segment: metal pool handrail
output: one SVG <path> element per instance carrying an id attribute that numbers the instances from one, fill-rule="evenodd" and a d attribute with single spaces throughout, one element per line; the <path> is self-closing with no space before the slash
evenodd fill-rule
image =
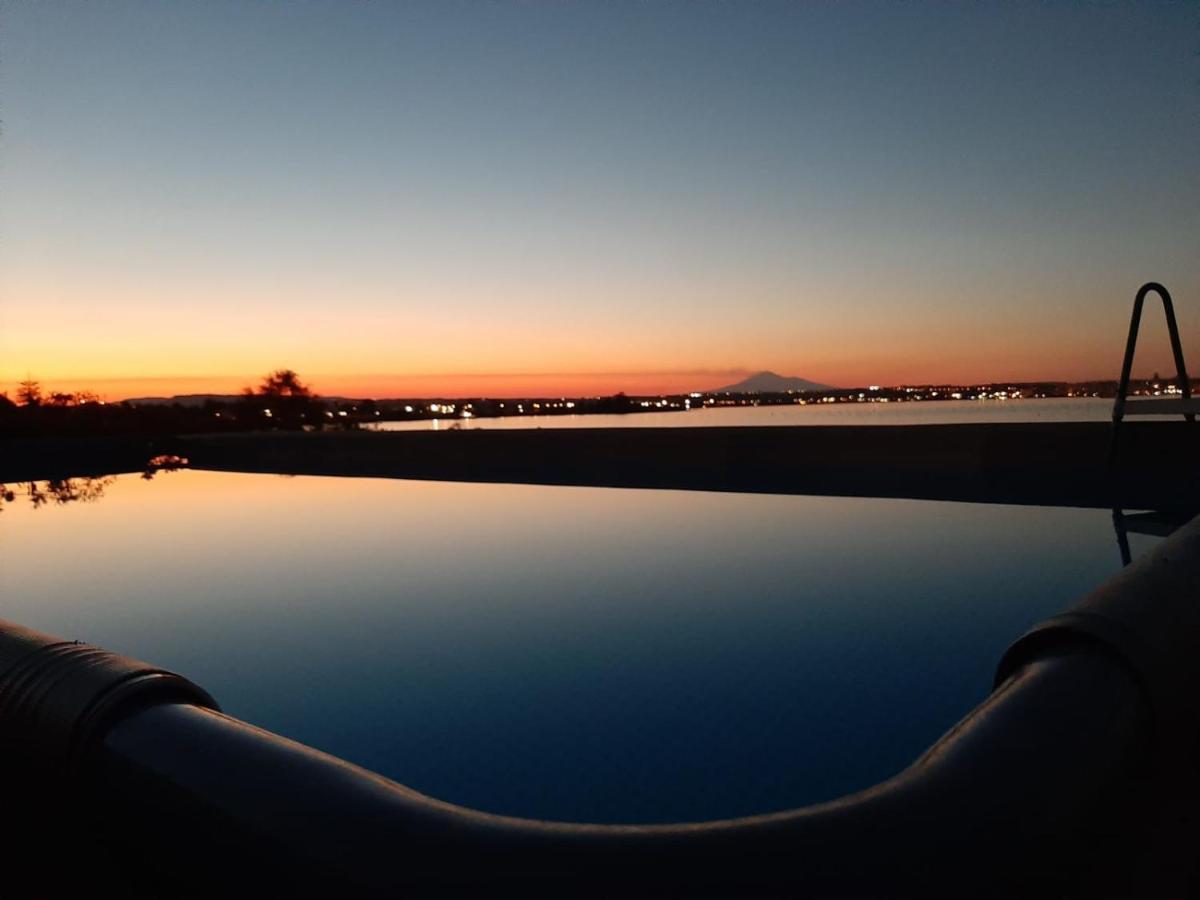
<path id="1" fill-rule="evenodd" d="M 1183 414 L 1188 421 L 1194 420 L 1195 413 L 1200 409 L 1191 397 L 1190 384 L 1171 296 L 1164 286 L 1155 282 L 1148 282 L 1139 289 L 1135 297 L 1121 372 L 1113 407 L 1112 416 L 1114 427 L 1118 426 L 1126 415 L 1160 415 Z M 1169 338 L 1181 394 L 1181 399 L 1166 398 L 1139 400 L 1127 405 L 1127 395 L 1145 297 L 1151 292 L 1157 293 L 1163 303 Z"/>
<path id="2" fill-rule="evenodd" d="M 223 715 L 181 679 L 162 695 L 130 693 L 123 710 L 100 702 L 129 678 L 147 674 L 140 664 L 109 667 L 86 689 L 77 677 L 68 704 L 53 701 L 62 679 L 47 678 L 38 690 L 22 681 L 22 715 L 0 708 L 0 754 L 7 772 L 22 772 L 34 806 L 50 792 L 58 814 L 97 822 L 101 830 L 83 833 L 133 857 L 136 867 L 199 889 L 228 889 L 233 872 L 240 890 L 324 889 L 371 894 L 437 895 L 512 890 L 528 896 L 601 895 L 857 896 L 1137 893 L 1184 884 L 1193 862 L 1168 837 L 1196 734 L 1195 690 L 1199 683 L 1200 520 L 1195 520 L 1068 611 L 1032 630 L 1004 655 L 994 692 L 906 770 L 869 790 L 816 806 L 739 819 L 675 825 L 580 825 L 498 816 L 441 802 L 334 757 Z M 7 700 L 14 671 L 62 671 L 20 660 L 62 643 L 18 630 L 8 645 L 0 637 L 0 705 Z M 48 743 L 31 732 L 55 720 Z M 87 720 L 89 734 L 70 736 L 75 723 Z M 34 714 L 40 703 L 59 712 L 46 718 Z M 73 753 L 42 753 L 45 747 L 76 747 Z"/>

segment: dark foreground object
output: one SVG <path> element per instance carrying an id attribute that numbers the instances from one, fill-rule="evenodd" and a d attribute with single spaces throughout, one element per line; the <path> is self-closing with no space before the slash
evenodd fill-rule
<path id="1" fill-rule="evenodd" d="M 954 425 L 482 430 L 439 432 L 249 433 L 154 439 L 16 440 L 0 442 L 0 483 L 141 471 L 152 454 L 169 453 L 187 457 L 193 468 L 265 473 L 387 477 L 436 480 L 905 498 L 1108 508 L 1192 510 L 1200 506 L 1200 479 L 1191 476 L 1200 458 L 1200 428 L 1188 422 L 1125 422 L 1110 458 L 1113 430 L 1108 423 L 997 423 Z"/>
<path id="2" fill-rule="evenodd" d="M 672 826 L 591 826 L 504 818 L 442 803 L 367 771 L 218 713 L 201 691 L 150 666 L 101 655 L 98 669 L 88 648 L 0 624 L 0 771 L 6 780 L 6 822 L 21 825 L 17 840 L 32 846 L 49 833 L 60 856 L 87 851 L 98 858 L 89 886 L 102 877 L 128 890 L 179 893 L 324 890 L 364 894 L 435 896 L 514 891 L 523 896 L 1185 896 L 1197 886 L 1195 808 L 1196 692 L 1200 684 L 1200 518 L 1070 609 L 1019 639 L 1001 662 L 994 693 L 904 772 L 870 790 L 822 805 L 752 818 Z M 30 821 L 71 824 L 70 832 L 29 830 Z"/>
<path id="3" fill-rule="evenodd" d="M 1109 458 L 1112 427 L 1106 423 L 981 424 L 905 426 L 574 429 L 491 431 L 235 435 L 189 438 L 181 452 L 198 468 L 293 474 L 376 476 L 444 480 L 906 498 L 1111 508 L 1195 509 L 1200 501 L 1200 478 L 1191 477 L 1200 458 L 1200 429 L 1185 422 L 1140 422 L 1124 424 L 1112 467 Z"/>

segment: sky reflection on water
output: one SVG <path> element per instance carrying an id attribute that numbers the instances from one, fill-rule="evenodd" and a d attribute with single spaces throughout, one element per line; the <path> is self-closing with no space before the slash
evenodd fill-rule
<path id="1" fill-rule="evenodd" d="M 364 765 L 440 798 L 503 813 L 588 821 L 675 821 L 764 812 L 831 798 L 870 785 L 902 768 L 988 692 L 994 667 L 1007 644 L 1035 621 L 1062 608 L 1120 568 L 1109 512 L 910 501 L 254 475 L 181 471 L 148 480 L 121 475 L 98 502 L 37 509 L 15 501 L 0 513 L 0 617 L 84 640 L 179 670 L 210 690 L 229 713 Z M 1135 554 L 1152 539 L 1134 537 Z"/>

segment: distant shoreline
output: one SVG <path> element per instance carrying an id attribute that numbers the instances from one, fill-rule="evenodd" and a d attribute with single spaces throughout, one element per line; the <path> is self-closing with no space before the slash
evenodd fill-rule
<path id="1" fill-rule="evenodd" d="M 828 407 L 841 409 L 879 405 L 906 409 L 939 407 L 951 402 L 1012 401 L 1033 399 L 1100 400 L 1114 396 L 1115 381 L 1077 384 L 1049 383 L 979 385 L 972 387 L 944 386 L 868 387 L 811 392 L 634 396 L 619 394 L 605 397 L 510 399 L 351 400 L 316 396 L 307 391 L 296 395 L 262 392 L 238 396 L 194 395 L 183 401 L 107 404 L 88 393 L 48 395 L 37 402 L 15 403 L 0 396 L 0 437 L 54 438 L 126 435 L 148 436 L 285 430 L 296 431 L 350 430 L 376 423 L 468 422 L 493 419 L 522 420 L 603 415 L 612 418 L 703 409 Z M 1171 382 L 1133 382 L 1130 396 L 1180 393 Z"/>

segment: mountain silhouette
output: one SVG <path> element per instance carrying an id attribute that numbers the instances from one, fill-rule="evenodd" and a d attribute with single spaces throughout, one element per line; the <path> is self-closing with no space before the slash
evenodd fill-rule
<path id="1" fill-rule="evenodd" d="M 737 383 L 715 389 L 710 393 L 780 393 L 790 391 L 819 391 L 833 389 L 829 386 L 796 377 L 786 377 L 770 371 L 761 371 Z"/>

